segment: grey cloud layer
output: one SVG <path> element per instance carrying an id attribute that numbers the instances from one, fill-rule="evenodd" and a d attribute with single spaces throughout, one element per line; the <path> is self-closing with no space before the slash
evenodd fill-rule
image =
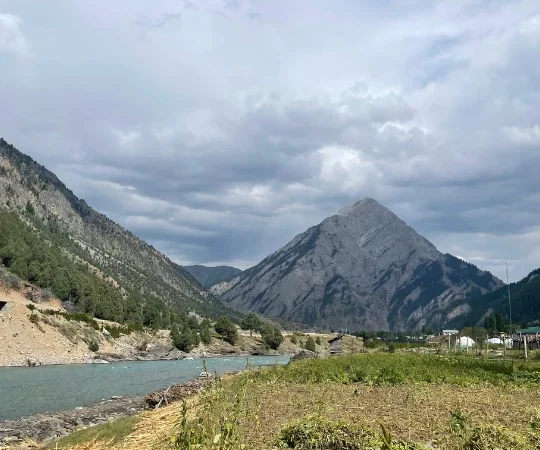
<path id="1" fill-rule="evenodd" d="M 475 1 L 360 3 L 211 1 L 194 3 L 132 1 L 127 5 L 90 1 L 39 7 L 30 3 L 0 0 L 0 99 L 10 107 L 0 110 L 0 134 L 56 172 L 78 195 L 172 257 L 183 263 L 231 263 L 243 266 L 253 264 L 309 226 L 356 199 L 370 195 L 386 205 L 445 251 L 452 252 L 502 277 L 502 261 L 508 257 L 515 280 L 540 265 L 540 178 L 535 167 L 540 167 L 540 67 L 536 62 L 540 41 L 540 8 L 535 0 L 500 3 Z"/>

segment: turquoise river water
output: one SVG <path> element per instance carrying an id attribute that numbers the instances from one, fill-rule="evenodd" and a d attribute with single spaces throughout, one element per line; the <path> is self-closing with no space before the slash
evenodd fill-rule
<path id="1" fill-rule="evenodd" d="M 38 413 L 51 412 L 92 404 L 114 396 L 131 396 L 142 395 L 173 384 L 178 384 L 197 377 L 203 369 L 203 359 L 188 360 L 133 362 L 121 362 L 106 364 L 63 365 L 53 366 L 0 368 L 0 421 L 18 418 Z M 247 357 L 222 357 L 220 358 L 206 358 L 207 371 L 222 373 L 246 368 Z M 252 355 L 249 359 L 250 366 L 265 366 L 288 363 L 289 356 L 266 357 Z"/>

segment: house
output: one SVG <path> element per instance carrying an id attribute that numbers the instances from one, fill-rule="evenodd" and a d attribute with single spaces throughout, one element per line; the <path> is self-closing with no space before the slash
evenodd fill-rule
<path id="1" fill-rule="evenodd" d="M 527 345 L 529 349 L 540 349 L 540 327 L 536 326 L 518 330 L 514 332 L 512 343 L 514 349 L 522 350 L 524 348 L 524 344 L 525 338 L 527 341 Z"/>
<path id="2" fill-rule="evenodd" d="M 343 352 L 343 336 L 344 335 L 340 334 L 334 338 L 330 339 L 328 342 L 329 344 L 330 354 L 342 354 Z"/>

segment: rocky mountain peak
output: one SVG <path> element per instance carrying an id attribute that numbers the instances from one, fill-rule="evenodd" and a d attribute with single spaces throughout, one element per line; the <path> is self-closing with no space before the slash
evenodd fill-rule
<path id="1" fill-rule="evenodd" d="M 382 213 L 387 212 L 392 214 L 389 210 L 375 200 L 368 197 L 366 197 L 350 205 L 346 206 L 342 208 L 338 211 L 337 215 L 341 216 L 354 215 L 359 215 L 369 213 Z"/>
<path id="2" fill-rule="evenodd" d="M 292 241 L 256 265 L 220 287 L 221 298 L 239 308 L 282 318 L 289 321 L 333 328 L 366 329 L 385 329 L 410 328 L 428 324 L 441 309 L 469 295 L 488 292 L 502 284 L 500 280 L 450 256 L 441 254 L 436 247 L 388 209 L 371 198 L 364 198 L 295 237 Z"/>

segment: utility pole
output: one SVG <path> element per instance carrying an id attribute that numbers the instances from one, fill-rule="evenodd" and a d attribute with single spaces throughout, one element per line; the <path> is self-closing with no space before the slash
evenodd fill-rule
<path id="1" fill-rule="evenodd" d="M 509 282 L 508 265 L 506 260 L 506 269 L 507 281 L 508 293 L 509 309 L 510 329 L 510 335 L 513 335 L 512 326 L 512 307 L 511 302 L 510 287 Z"/>

